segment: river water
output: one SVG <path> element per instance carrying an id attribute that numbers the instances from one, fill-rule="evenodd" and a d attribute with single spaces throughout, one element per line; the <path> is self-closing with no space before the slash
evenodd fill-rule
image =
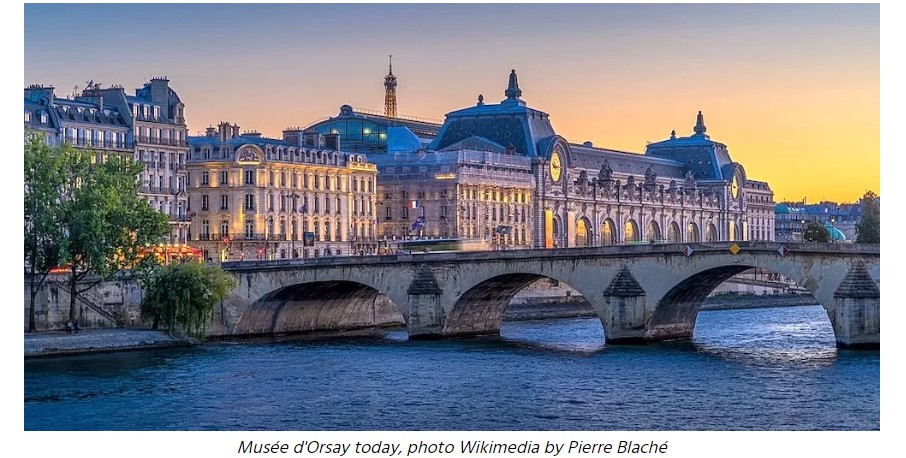
<path id="1" fill-rule="evenodd" d="M 407 341 L 405 330 L 382 330 L 359 336 L 265 340 L 208 344 L 201 347 L 36 359 L 25 361 L 25 430 L 788 430 L 880 430 L 880 352 L 837 350 L 828 318 L 820 306 L 706 311 L 699 313 L 693 341 L 636 346 L 605 346 L 602 326 L 596 318 L 563 319 L 504 323 L 500 337 L 431 341 Z"/>

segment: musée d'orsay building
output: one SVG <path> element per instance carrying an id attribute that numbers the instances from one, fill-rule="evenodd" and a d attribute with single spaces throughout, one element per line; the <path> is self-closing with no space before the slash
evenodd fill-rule
<path id="1" fill-rule="evenodd" d="M 343 148 L 367 154 L 368 162 L 377 164 L 377 238 L 387 239 L 455 237 L 488 240 L 493 246 L 523 248 L 594 246 L 634 243 L 682 243 L 735 240 L 773 240 L 773 195 L 767 183 L 749 179 L 743 166 L 731 160 L 727 146 L 709 138 L 703 116 L 699 111 L 691 136 L 681 137 L 672 132 L 668 139 L 647 145 L 644 155 L 571 142 L 556 133 L 547 114 L 526 105 L 514 70 L 510 73 L 504 99 L 498 104 L 486 103 L 481 95 L 475 105 L 448 113 L 443 124 L 423 119 L 401 117 L 396 114 L 396 78 L 391 71 L 385 78 L 385 110 L 383 115 L 342 106 L 339 115 L 309 126 L 306 132 L 339 136 Z"/>

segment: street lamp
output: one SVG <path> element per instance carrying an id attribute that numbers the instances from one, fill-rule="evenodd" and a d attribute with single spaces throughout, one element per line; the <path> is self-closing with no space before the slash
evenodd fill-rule
<path id="1" fill-rule="evenodd" d="M 831 243 L 836 243 L 835 233 L 836 231 L 835 226 L 834 228 L 835 219 L 833 216 L 830 220 L 831 226 L 830 237 Z"/>

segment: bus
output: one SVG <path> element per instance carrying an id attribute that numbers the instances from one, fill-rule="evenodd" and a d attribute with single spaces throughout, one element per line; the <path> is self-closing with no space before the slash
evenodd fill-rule
<path id="1" fill-rule="evenodd" d="M 394 247 L 397 253 L 408 254 L 443 253 L 451 252 L 474 251 L 486 251 L 490 249 L 490 244 L 486 241 L 478 239 L 445 238 L 443 239 L 428 239 L 401 241 L 395 243 Z"/>

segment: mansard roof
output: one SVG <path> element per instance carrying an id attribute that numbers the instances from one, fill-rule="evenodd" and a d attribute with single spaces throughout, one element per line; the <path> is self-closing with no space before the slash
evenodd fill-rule
<path id="1" fill-rule="evenodd" d="M 506 147 L 500 144 L 479 136 L 472 136 L 450 145 L 438 151 L 452 151 L 461 150 L 486 151 L 504 154 L 506 153 Z"/>
<path id="2" fill-rule="evenodd" d="M 638 175 L 644 175 L 649 167 L 660 177 L 667 177 L 681 180 L 685 178 L 686 165 L 678 161 L 628 152 L 609 149 L 583 146 L 583 145 L 570 144 L 570 166 L 591 171 L 599 171 L 606 161 L 613 172 L 618 173 Z"/>
<path id="3" fill-rule="evenodd" d="M 519 98 L 522 93 L 517 84 L 515 70 L 510 73 L 509 87 L 504 94 L 508 97 L 498 104 L 485 104 L 483 96 L 479 96 L 479 102 L 474 106 L 447 113 L 446 119 L 437 136 L 431 145 L 431 149 L 439 150 L 473 136 L 482 137 L 502 145 L 513 144 L 516 155 L 536 157 L 543 154 L 539 148 L 539 142 L 543 139 L 557 135 L 550 123 L 548 114 L 538 110 L 530 108 Z"/>

